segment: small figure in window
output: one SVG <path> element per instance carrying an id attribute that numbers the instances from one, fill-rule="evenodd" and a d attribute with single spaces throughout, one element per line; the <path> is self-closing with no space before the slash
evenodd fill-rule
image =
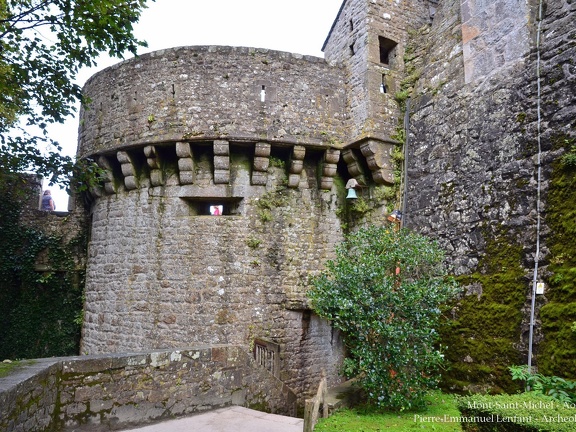
<path id="1" fill-rule="evenodd" d="M 51 191 L 49 190 L 45 190 L 42 197 L 41 206 L 41 210 L 46 211 L 54 211 L 56 207 L 53 198 L 52 200 Z"/>
<path id="2" fill-rule="evenodd" d="M 214 209 L 213 214 L 215 216 L 217 216 L 221 215 L 220 210 L 218 206 L 217 205 Z"/>

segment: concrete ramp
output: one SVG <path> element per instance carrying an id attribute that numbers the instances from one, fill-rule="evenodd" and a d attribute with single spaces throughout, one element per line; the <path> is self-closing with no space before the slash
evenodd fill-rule
<path id="1" fill-rule="evenodd" d="M 231 407 L 223 408 L 192 416 L 168 421 L 134 429 L 125 430 L 125 432 L 273 432 L 303 432 L 303 419 L 266 413 L 238 406 Z"/>

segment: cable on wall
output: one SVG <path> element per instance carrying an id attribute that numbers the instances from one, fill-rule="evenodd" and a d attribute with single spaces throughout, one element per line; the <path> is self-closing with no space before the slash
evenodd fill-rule
<path id="1" fill-rule="evenodd" d="M 536 40 L 537 65 L 536 69 L 537 75 L 537 140 L 538 146 L 537 169 L 537 190 L 536 215 L 537 219 L 536 234 L 536 247 L 531 300 L 530 326 L 529 333 L 528 362 L 528 371 L 532 373 L 532 353 L 534 324 L 535 306 L 536 290 L 538 278 L 538 272 L 540 249 L 540 235 L 541 213 L 540 205 L 541 191 L 541 154 L 542 152 L 541 145 L 541 62 L 540 53 L 542 13 L 543 13 L 543 1 L 540 0 L 539 5 L 538 20 Z"/>
<path id="2" fill-rule="evenodd" d="M 405 132 L 404 143 L 404 151 L 403 172 L 401 178 L 401 183 L 400 187 L 401 195 L 401 208 L 402 216 L 400 222 L 400 226 L 403 227 L 406 225 L 406 198 L 407 194 L 408 174 L 407 176 L 408 168 L 408 145 L 409 137 L 410 115 L 410 110 L 411 100 L 409 97 L 406 101 L 406 106 L 404 118 L 404 128 Z"/>

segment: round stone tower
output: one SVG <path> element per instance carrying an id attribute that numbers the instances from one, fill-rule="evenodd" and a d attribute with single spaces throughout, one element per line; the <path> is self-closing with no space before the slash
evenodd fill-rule
<path id="1" fill-rule="evenodd" d="M 107 174 L 100 187 L 93 189 L 91 236 L 86 283 L 86 301 L 81 353 L 98 353 L 184 347 L 194 344 L 237 344 L 254 351 L 255 359 L 298 393 L 314 392 L 322 369 L 326 371 L 330 384 L 337 383 L 344 352 L 339 334 L 310 310 L 306 297 L 311 277 L 321 271 L 344 235 L 346 183 L 352 177 L 367 187 L 394 182 L 390 153 L 395 144 L 391 136 L 398 123 L 397 108 L 391 93 L 402 70 L 403 35 L 410 19 L 420 20 L 421 8 L 393 3 L 394 26 L 389 24 L 388 6 L 365 0 L 345 1 L 324 46 L 329 60 L 261 49 L 206 46 L 177 48 L 150 53 L 121 63 L 94 75 L 83 90 L 90 103 L 81 110 L 78 157 L 93 159 Z"/>
<path id="2" fill-rule="evenodd" d="M 345 96 L 342 71 L 317 58 L 256 49 L 221 47 L 187 47 L 156 52 L 116 65 L 92 77 L 83 90 L 92 102 L 81 113 L 79 156 L 94 159 L 108 173 L 105 183 L 91 193 L 94 197 L 82 345 L 82 353 L 99 353 L 223 343 L 238 344 L 255 351 L 256 359 L 295 390 L 306 390 L 316 382 L 322 369 L 336 382 L 343 353 L 341 341 L 328 324 L 310 312 L 305 295 L 310 276 L 320 271 L 342 237 L 340 214 L 344 204 L 343 167 L 338 165 L 346 128 Z"/>

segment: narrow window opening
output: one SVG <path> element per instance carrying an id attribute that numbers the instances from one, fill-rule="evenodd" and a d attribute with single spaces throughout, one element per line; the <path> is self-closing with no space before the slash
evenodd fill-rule
<path id="1" fill-rule="evenodd" d="M 352 56 L 356 54 L 355 53 L 354 44 L 352 44 L 348 47 L 350 48 L 350 52 Z"/>
<path id="2" fill-rule="evenodd" d="M 262 85 L 261 88 L 260 94 L 260 98 L 261 102 L 265 102 L 266 96 L 266 92 L 265 85 Z"/>
<path id="3" fill-rule="evenodd" d="M 394 50 L 398 44 L 390 39 L 380 36 L 379 37 L 379 45 L 380 59 L 380 63 L 385 65 L 389 65 L 393 59 L 394 55 Z"/>
<path id="4" fill-rule="evenodd" d="M 172 95 L 173 99 L 175 95 L 175 86 L 176 85 L 172 84 Z"/>
<path id="5" fill-rule="evenodd" d="M 349 22 L 350 27 L 350 31 L 353 31 L 354 29 L 353 21 L 351 19 Z"/>
<path id="6" fill-rule="evenodd" d="M 380 91 L 382 94 L 387 93 L 387 89 L 385 80 L 386 76 L 385 74 L 382 74 L 381 78 Z"/>
<path id="7" fill-rule="evenodd" d="M 239 197 L 223 199 L 214 197 L 210 198 L 183 197 L 184 201 L 188 204 L 190 216 L 212 216 L 216 217 L 223 216 L 233 216 L 240 215 L 240 205 L 242 198 Z"/>

